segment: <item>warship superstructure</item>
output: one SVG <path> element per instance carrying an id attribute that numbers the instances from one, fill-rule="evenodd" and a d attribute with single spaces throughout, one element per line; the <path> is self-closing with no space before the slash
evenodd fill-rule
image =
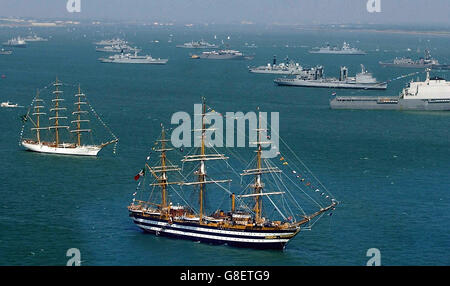
<path id="1" fill-rule="evenodd" d="M 361 66 L 362 71 L 354 77 L 348 77 L 348 70 L 345 66 L 340 69 L 340 78 L 330 78 L 324 77 L 323 67 L 320 66 L 307 70 L 305 75 L 298 75 L 294 78 L 278 78 L 274 80 L 275 83 L 282 86 L 314 87 L 319 88 L 332 88 L 355 89 L 367 89 L 384 90 L 388 87 L 386 82 L 378 82 L 372 75 L 372 74 L 366 71 L 363 65 Z"/>
<path id="2" fill-rule="evenodd" d="M 384 97 L 378 96 L 335 96 L 330 102 L 330 107 L 333 109 L 382 109 L 405 110 L 415 110 L 438 111 L 450 110 L 450 82 L 440 77 L 430 77 L 430 69 L 426 69 L 426 81 L 411 81 L 401 92 L 399 96 Z"/>

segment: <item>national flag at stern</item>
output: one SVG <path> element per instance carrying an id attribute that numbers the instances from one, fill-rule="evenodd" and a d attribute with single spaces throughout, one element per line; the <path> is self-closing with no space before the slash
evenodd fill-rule
<path id="1" fill-rule="evenodd" d="M 140 179 L 140 177 L 144 176 L 145 173 L 145 169 L 142 169 L 138 174 L 134 176 L 134 178 L 136 181 Z"/>

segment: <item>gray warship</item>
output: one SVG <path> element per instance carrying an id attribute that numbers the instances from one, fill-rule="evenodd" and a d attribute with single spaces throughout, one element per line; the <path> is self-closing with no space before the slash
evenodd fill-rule
<path id="1" fill-rule="evenodd" d="M 245 56 L 242 52 L 235 50 L 225 49 L 227 50 L 210 51 L 204 52 L 197 56 L 199 57 L 197 58 L 204 59 L 225 60 L 235 59 L 236 60 L 249 59 L 249 57 Z"/>
<path id="2" fill-rule="evenodd" d="M 382 66 L 388 67 L 409 68 L 415 68 L 422 69 L 426 68 L 437 69 L 450 69 L 450 64 L 440 64 L 437 59 L 432 58 L 431 54 L 429 50 L 425 50 L 425 54 L 424 58 L 421 58 L 417 60 L 414 60 L 408 57 L 395 58 L 392 62 L 384 62 L 380 61 L 379 64 Z"/>
<path id="3" fill-rule="evenodd" d="M 212 49 L 217 48 L 220 46 L 213 44 L 211 44 L 203 40 L 199 41 L 193 41 L 185 43 L 181 45 L 176 45 L 177 48 L 182 48 L 199 49 Z"/>
<path id="4" fill-rule="evenodd" d="M 299 63 L 295 63 L 294 61 L 290 61 L 287 57 L 285 61 L 286 62 L 284 62 L 277 64 L 276 57 L 277 56 L 274 56 L 272 64 L 268 63 L 267 65 L 255 67 L 249 67 L 249 72 L 253 73 L 266 74 L 278 74 L 293 75 L 297 75 L 304 74 L 305 72 L 303 68 Z"/>
<path id="5" fill-rule="evenodd" d="M 450 111 L 450 82 L 440 77 L 430 77 L 430 71 L 429 67 L 426 71 L 426 77 L 425 81 L 411 81 L 401 92 L 398 96 L 383 97 L 377 96 L 335 96 L 330 102 L 331 109 L 348 109 L 403 110 L 443 111 Z"/>
<path id="6" fill-rule="evenodd" d="M 103 63 L 110 63 L 131 64 L 166 64 L 168 61 L 168 59 L 154 58 L 149 55 L 141 56 L 137 54 L 137 52 L 133 53 L 135 54 L 127 53 L 115 54 L 115 55 L 105 58 L 99 58 L 99 61 Z"/>
<path id="7" fill-rule="evenodd" d="M 280 78 L 273 80 L 277 85 L 284 86 L 312 87 L 321 88 L 331 88 L 354 89 L 363 89 L 384 90 L 388 87 L 386 82 L 377 82 L 376 78 L 373 77 L 372 74 L 366 71 L 363 65 L 361 65 L 362 71 L 354 77 L 348 77 L 348 70 L 345 66 L 340 69 L 340 78 L 327 78 L 323 76 L 323 67 L 321 66 L 305 70 L 306 74 L 302 75 L 298 75 L 294 78 Z"/>
<path id="8" fill-rule="evenodd" d="M 359 49 L 351 47 L 348 43 L 344 42 L 342 48 L 335 47 L 331 47 L 328 43 L 326 47 L 316 47 L 309 51 L 309 53 L 316 54 L 325 54 L 346 55 L 366 55 L 366 52 L 363 51 Z"/>

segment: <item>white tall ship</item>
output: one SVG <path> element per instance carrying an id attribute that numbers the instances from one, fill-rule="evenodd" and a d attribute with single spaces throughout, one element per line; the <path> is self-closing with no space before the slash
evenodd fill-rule
<path id="1" fill-rule="evenodd" d="M 83 126 L 91 121 L 87 117 L 89 112 L 83 109 L 84 106 L 90 106 L 86 100 L 86 95 L 81 92 L 80 87 L 75 95 L 75 110 L 72 112 L 73 120 L 68 123 L 68 117 L 62 113 L 68 109 L 62 106 L 64 100 L 60 88 L 62 84 L 57 79 L 53 85 L 56 88 L 53 92 L 54 98 L 51 100 L 53 105 L 50 110 L 51 114 L 48 118 L 50 126 L 43 126 L 42 121 L 42 117 L 47 115 L 44 111 L 44 100 L 39 97 L 39 92 L 33 100 L 33 105 L 30 109 L 25 117 L 25 122 L 30 121 L 32 124 L 31 131 L 35 138 L 23 139 L 21 141 L 22 146 L 31 151 L 45 153 L 68 155 L 91 156 L 96 156 L 101 149 L 110 144 L 116 143 L 119 140 L 111 133 L 114 139 L 108 142 L 96 145 L 92 144 L 88 144 L 83 141 L 84 135 L 92 132 L 92 130 Z M 50 142 L 44 139 L 45 135 L 44 132 L 50 133 L 48 137 L 54 137 Z M 64 142 L 62 138 L 63 133 L 72 139 L 68 142 Z"/>
<path id="2" fill-rule="evenodd" d="M 5 46 L 12 47 L 16 47 L 25 48 L 27 44 L 25 40 L 20 37 L 18 37 L 8 40 L 8 41 L 3 43 L 2 45 Z"/>
<path id="3" fill-rule="evenodd" d="M 342 48 L 335 47 L 331 47 L 329 44 L 325 47 L 321 47 L 313 48 L 313 49 L 309 51 L 309 53 L 316 54 L 326 54 L 347 55 L 366 55 L 366 52 L 363 51 L 359 49 L 351 47 L 348 43 L 344 42 Z"/>
<path id="4" fill-rule="evenodd" d="M 168 61 L 168 59 L 154 58 L 149 55 L 141 56 L 137 54 L 137 52 L 133 53 L 135 54 L 128 53 L 124 54 L 124 53 L 114 55 L 107 58 L 100 58 L 99 60 L 103 63 L 110 63 L 131 64 L 166 64 Z"/>

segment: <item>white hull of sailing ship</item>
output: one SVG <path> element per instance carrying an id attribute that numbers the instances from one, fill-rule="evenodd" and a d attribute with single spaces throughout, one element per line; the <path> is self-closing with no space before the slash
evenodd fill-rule
<path id="1" fill-rule="evenodd" d="M 33 138 L 21 139 L 21 145 L 31 151 L 43 153 L 66 155 L 89 156 L 96 156 L 101 149 L 106 146 L 118 142 L 117 138 L 111 141 L 97 145 L 84 143 L 82 134 L 89 133 L 93 130 L 85 128 L 81 125 L 91 121 L 85 117 L 89 112 L 82 109 L 82 106 L 90 106 L 86 100 L 86 95 L 81 92 L 80 85 L 78 88 L 78 93 L 74 95 L 77 99 L 74 104 L 76 106 L 72 114 L 75 118 L 70 122 L 73 126 L 72 131 L 70 126 L 64 124 L 68 117 L 61 113 L 68 109 L 60 105 L 65 101 L 60 95 L 64 92 L 58 88 L 63 85 L 57 80 L 53 85 L 56 91 L 53 91 L 54 98 L 51 100 L 54 105 L 49 110 L 53 114 L 47 119 L 54 125 L 48 126 L 42 126 L 42 116 L 47 115 L 44 109 L 44 100 L 39 97 L 39 91 L 33 100 L 33 104 L 26 115 L 24 121 L 30 121 L 34 125 L 30 129 L 33 133 Z M 74 134 L 76 137 L 74 142 L 62 142 L 60 133 L 64 130 L 70 134 Z M 54 141 L 43 140 L 43 131 L 54 131 Z"/>
<path id="2" fill-rule="evenodd" d="M 61 144 L 57 147 L 53 146 L 50 146 L 46 144 L 34 142 L 27 142 L 25 139 L 22 143 L 22 146 L 31 151 L 45 153 L 68 155 L 92 156 L 96 156 L 101 149 L 100 146 L 91 145 L 87 145 L 77 146 L 71 143 L 65 143 Z"/>
<path id="3" fill-rule="evenodd" d="M 289 240 L 296 236 L 300 230 L 299 226 L 291 229 L 281 230 L 257 230 L 256 228 L 236 230 L 238 229 L 217 228 L 216 226 L 208 226 L 207 219 L 204 220 L 207 222 L 199 225 L 198 220 L 190 220 L 187 218 L 174 219 L 171 223 L 166 220 L 156 218 L 161 214 L 152 214 L 144 212 L 140 210 L 130 210 L 130 216 L 138 227 L 147 232 L 158 235 L 215 244 L 224 244 L 237 247 L 241 247 L 263 249 L 284 249 Z M 216 220 L 211 217 L 212 223 Z"/>

